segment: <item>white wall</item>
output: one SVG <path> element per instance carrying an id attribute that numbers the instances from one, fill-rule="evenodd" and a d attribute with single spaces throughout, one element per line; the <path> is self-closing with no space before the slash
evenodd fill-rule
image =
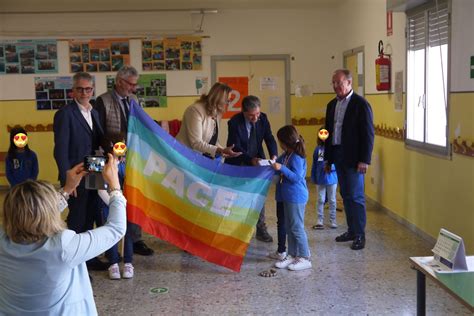
<path id="1" fill-rule="evenodd" d="M 332 92 L 329 82 L 333 70 L 342 66 L 343 41 L 341 41 L 341 26 L 336 21 L 337 11 L 329 9 L 318 10 L 220 10 L 218 14 L 206 15 L 203 26 L 204 34 L 211 37 L 203 39 L 203 71 L 176 71 L 167 73 L 169 95 L 195 95 L 194 80 L 196 76 L 206 75 L 210 77 L 210 55 L 279 54 L 289 54 L 294 57 L 291 67 L 292 91 L 295 84 L 311 84 L 316 92 Z M 97 14 L 48 14 L 47 16 L 29 15 L 6 16 L 0 23 L 0 29 L 4 39 L 9 35 L 15 34 L 14 38 L 28 38 L 32 35 L 40 35 L 39 38 L 76 38 L 81 35 L 99 34 L 132 36 L 160 32 L 195 28 L 200 21 L 193 15 L 182 13 L 143 13 L 126 15 L 114 13 L 106 16 Z M 33 83 L 35 75 L 0 75 L 0 99 L 11 100 L 34 99 Z M 59 75 L 69 75 L 68 52 L 67 42 L 63 39 L 58 43 Z M 140 39 L 131 39 L 131 63 L 141 71 Z M 111 73 L 95 73 L 98 94 L 105 92 L 105 76 Z"/>
<path id="2" fill-rule="evenodd" d="M 474 91 L 474 79 L 470 79 L 470 56 L 474 56 L 474 0 L 452 0 L 452 14 L 451 18 L 452 22 L 451 37 L 451 91 Z"/>

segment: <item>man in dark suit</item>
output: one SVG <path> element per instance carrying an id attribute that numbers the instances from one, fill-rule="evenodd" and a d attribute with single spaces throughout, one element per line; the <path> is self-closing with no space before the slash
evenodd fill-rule
<path id="1" fill-rule="evenodd" d="M 330 137 L 326 140 L 325 152 L 326 170 L 330 170 L 331 163 L 335 163 L 341 194 L 345 208 L 348 231 L 336 238 L 336 242 L 353 241 L 350 249 L 359 250 L 365 248 L 365 236 L 366 212 L 364 186 L 364 176 L 370 164 L 374 141 L 374 131 L 372 110 L 370 104 L 362 97 L 352 91 L 352 76 L 349 70 L 341 69 L 335 71 L 331 81 L 337 97 L 330 101 L 327 107 L 325 125 Z"/>
<path id="2" fill-rule="evenodd" d="M 99 143 L 103 132 L 99 120 L 98 114 L 92 107 L 90 100 L 93 94 L 93 79 L 91 75 L 87 73 L 82 72 L 74 75 L 73 80 L 73 88 L 72 90 L 74 101 L 65 106 L 55 113 L 53 127 L 54 135 L 54 155 L 59 171 L 59 179 L 62 186 L 64 185 L 66 178 L 66 172 L 77 164 L 84 161 L 84 157 L 88 155 L 95 155 L 95 150 L 99 150 Z M 96 190 L 85 190 L 84 178 L 81 183 L 72 194 L 71 198 L 68 201 L 69 211 L 67 221 L 68 228 L 78 233 L 84 232 L 93 228 L 94 221 L 100 225 L 102 220 L 98 203 L 98 195 Z M 109 267 L 104 263 L 95 258 L 86 262 L 90 270 L 105 270 Z"/>
<path id="3" fill-rule="evenodd" d="M 101 124 L 104 130 L 104 135 L 101 141 L 101 145 L 105 152 L 112 152 L 113 145 L 117 142 L 126 142 L 129 113 L 130 113 L 130 106 L 134 104 L 138 105 L 138 99 L 134 94 L 137 88 L 139 75 L 136 69 L 130 65 L 125 65 L 117 72 L 114 89 L 98 96 L 94 108 L 98 111 Z M 146 256 L 152 255 L 154 251 L 146 245 L 142 238 L 142 234 L 141 227 L 133 223 L 129 223 L 130 232 L 132 237 L 134 253 Z"/>
<path id="4" fill-rule="evenodd" d="M 243 152 L 240 156 L 226 159 L 225 162 L 231 164 L 236 165 L 257 166 L 260 159 L 265 159 L 265 154 L 263 149 L 262 142 L 265 141 L 270 157 L 272 160 L 277 158 L 277 145 L 271 130 L 270 124 L 265 114 L 260 111 L 260 100 L 255 96 L 247 96 L 242 101 L 242 112 L 233 116 L 228 122 L 228 135 L 227 146 L 234 146 L 233 150 L 237 152 Z M 268 233 L 265 222 L 265 209 L 263 208 L 260 214 L 257 224 L 257 228 L 256 239 L 266 242 L 272 242 L 273 238 Z"/>

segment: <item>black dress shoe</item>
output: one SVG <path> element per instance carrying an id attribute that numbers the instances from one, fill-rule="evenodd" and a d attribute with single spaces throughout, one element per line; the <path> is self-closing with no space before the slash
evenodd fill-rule
<path id="1" fill-rule="evenodd" d="M 133 245 L 133 252 L 136 254 L 144 256 L 150 256 L 154 254 L 154 251 L 145 244 L 144 241 L 141 240 L 136 242 Z"/>
<path id="2" fill-rule="evenodd" d="M 104 262 L 103 262 L 97 258 L 93 258 L 86 262 L 86 263 L 88 270 L 93 271 L 104 271 L 108 270 L 109 264 Z"/>
<path id="3" fill-rule="evenodd" d="M 341 235 L 336 237 L 335 240 L 337 242 L 344 242 L 353 240 L 357 237 L 355 235 L 348 232 L 346 232 L 342 234 Z"/>
<path id="4" fill-rule="evenodd" d="M 365 246 L 365 237 L 363 236 L 357 236 L 354 240 L 351 246 L 351 249 L 354 250 L 360 250 L 364 248 Z"/>
<path id="5" fill-rule="evenodd" d="M 262 230 L 257 229 L 256 238 L 257 240 L 265 242 L 273 242 L 273 238 L 272 237 L 268 232 L 266 229 L 260 229 Z"/>

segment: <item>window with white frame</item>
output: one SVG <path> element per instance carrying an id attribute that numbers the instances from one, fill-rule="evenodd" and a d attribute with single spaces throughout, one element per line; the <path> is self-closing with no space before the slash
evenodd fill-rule
<path id="1" fill-rule="evenodd" d="M 448 73 L 449 17 L 448 3 L 444 0 L 435 0 L 431 6 L 416 9 L 407 14 L 407 104 L 406 111 L 407 144 L 439 153 L 447 154 L 448 84 Z"/>

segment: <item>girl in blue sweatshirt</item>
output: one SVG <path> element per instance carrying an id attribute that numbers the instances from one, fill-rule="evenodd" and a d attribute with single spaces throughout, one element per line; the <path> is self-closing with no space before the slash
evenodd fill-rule
<path id="1" fill-rule="evenodd" d="M 276 188 L 276 201 L 283 202 L 285 226 L 287 231 L 288 247 L 288 253 L 285 258 L 276 262 L 275 267 L 282 269 L 286 268 L 294 271 L 308 269 L 312 267 L 310 259 L 310 253 L 307 236 L 305 231 L 304 224 L 305 206 L 308 200 L 308 191 L 305 180 L 306 172 L 305 148 L 303 139 L 298 133 L 295 127 L 291 125 L 283 126 L 278 132 L 277 136 L 280 146 L 284 152 L 272 166 L 280 175 L 280 180 Z"/>
<path id="2" fill-rule="evenodd" d="M 311 173 L 311 179 L 314 184 L 316 184 L 318 194 L 317 207 L 318 215 L 317 224 L 313 226 L 313 229 L 324 229 L 324 205 L 326 201 L 326 196 L 329 203 L 329 207 L 330 227 L 334 229 L 338 227 L 336 217 L 336 198 L 337 184 L 338 180 L 334 164 L 332 164 L 329 173 L 325 169 L 324 153 L 325 147 L 325 141 L 321 137 L 321 133 L 318 133 L 318 145 L 313 154 L 313 161 Z M 322 126 L 319 131 L 324 130 Z"/>
<path id="3" fill-rule="evenodd" d="M 5 161 L 6 165 L 5 167 L 7 179 L 11 187 L 12 187 L 28 179 L 36 180 L 39 172 L 38 165 L 37 155 L 31 150 L 27 144 L 23 147 L 18 147 L 15 145 L 14 138 L 18 133 L 28 134 L 22 127 L 16 127 L 11 129 L 10 136 L 10 146 Z"/>

